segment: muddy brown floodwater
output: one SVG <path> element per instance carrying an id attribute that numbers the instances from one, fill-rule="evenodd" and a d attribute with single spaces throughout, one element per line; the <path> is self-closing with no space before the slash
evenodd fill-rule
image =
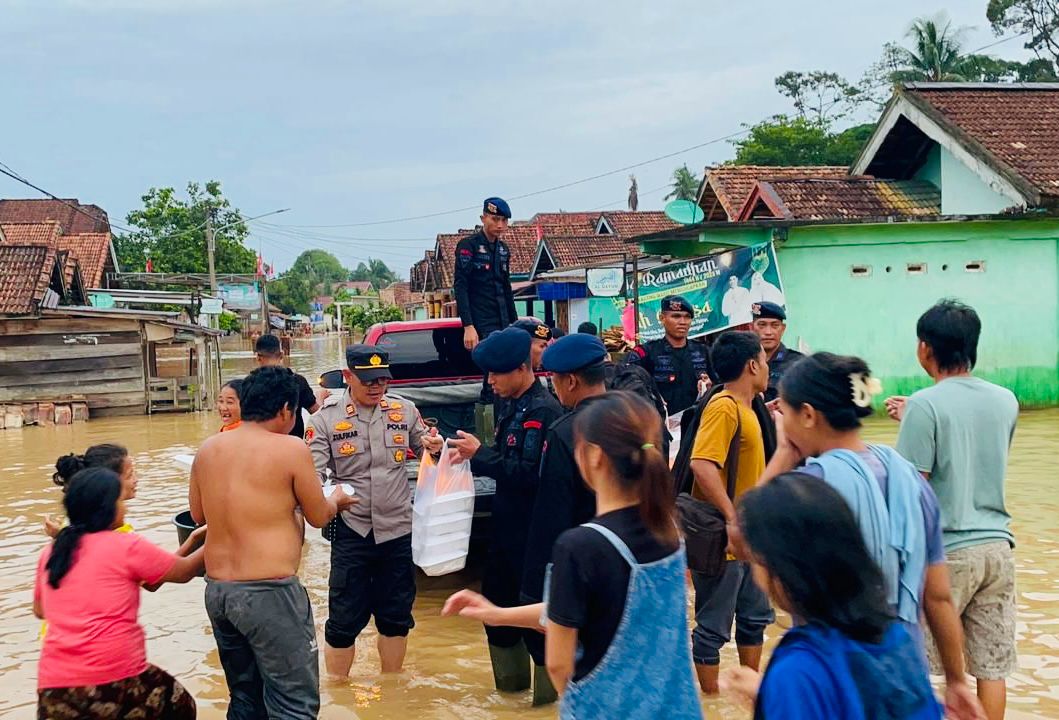
<path id="1" fill-rule="evenodd" d="M 187 474 L 170 460 L 174 454 L 193 451 L 219 424 L 215 415 L 205 413 L 91 420 L 87 425 L 0 431 L 0 718 L 35 718 L 35 684 L 39 625 L 30 612 L 35 561 L 46 539 L 41 530 L 42 515 L 60 510 L 60 491 L 49 480 L 57 455 L 109 440 L 126 445 L 135 458 L 139 476 L 139 492 L 128 511 L 134 528 L 156 543 L 175 548 L 176 538 L 170 518 L 185 506 Z M 360 653 L 348 684 L 322 688 L 323 718 L 427 718 L 471 720 L 554 717 L 554 709 L 531 710 L 528 696 L 501 696 L 491 690 L 491 672 L 482 629 L 469 621 L 439 618 L 440 605 L 453 587 L 434 587 L 420 592 L 415 607 L 417 626 L 410 638 L 407 668 L 400 676 L 380 678 L 374 652 L 374 630 L 370 626 L 358 643 Z M 1055 460 L 1059 455 L 1059 410 L 1024 412 L 1019 421 L 1008 479 L 1008 501 L 1017 540 L 1019 670 L 1010 681 L 1009 718 L 1059 718 L 1059 546 L 1056 530 Z M 198 700 L 201 718 L 224 718 L 227 693 L 202 599 L 203 583 L 199 579 L 183 586 L 167 586 L 155 594 L 144 593 L 140 617 L 147 633 L 149 659 L 177 676 Z M 319 635 L 326 616 L 328 544 L 310 529 L 300 575 L 312 598 Z M 339 363 L 341 345 L 338 339 L 295 340 L 292 364 L 310 379 Z M 234 350 L 225 354 L 226 377 L 242 375 L 254 366 L 249 349 Z M 704 702 L 709 717 L 746 718 L 749 713 L 722 700 Z M 893 442 L 897 426 L 882 420 L 871 422 L 868 435 L 875 440 Z M 773 645 L 783 628 L 769 628 L 769 646 Z M 730 646 L 722 657 L 726 665 L 735 661 Z"/>

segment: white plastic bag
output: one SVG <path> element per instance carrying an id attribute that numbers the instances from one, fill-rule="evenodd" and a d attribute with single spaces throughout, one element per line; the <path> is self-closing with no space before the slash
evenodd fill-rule
<path id="1" fill-rule="evenodd" d="M 412 539 L 413 562 L 429 576 L 443 575 L 463 569 L 468 552 L 475 499 L 474 484 L 469 461 L 452 464 L 447 442 L 442 450 L 441 459 L 436 463 L 425 451 L 421 457 L 413 508 Z"/>

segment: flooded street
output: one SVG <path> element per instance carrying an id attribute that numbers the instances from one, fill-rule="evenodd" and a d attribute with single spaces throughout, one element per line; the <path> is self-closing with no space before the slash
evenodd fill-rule
<path id="1" fill-rule="evenodd" d="M 46 539 L 40 528 L 43 515 L 60 511 L 60 491 L 49 480 L 57 455 L 82 451 L 91 444 L 109 441 L 126 445 L 135 459 L 139 477 L 138 497 L 129 505 L 129 522 L 150 540 L 167 547 L 177 547 L 171 517 L 185 506 L 187 474 L 170 460 L 176 453 L 191 452 L 220 426 L 215 415 L 204 413 L 91 420 L 88 424 L 0 432 L 0 564 L 0 718 L 34 718 L 39 623 L 31 614 L 33 572 L 38 554 Z M 482 627 L 464 620 L 439 618 L 438 611 L 451 586 L 421 591 L 416 601 L 416 627 L 410 638 L 407 669 L 401 676 L 379 680 L 371 625 L 358 642 L 360 652 L 350 683 L 322 689 L 323 718 L 459 718 L 463 720 L 554 717 L 554 709 L 530 710 L 528 695 L 511 697 L 492 692 L 490 666 Z M 1019 614 L 1018 633 L 1020 669 L 1009 683 L 1009 718 L 1059 718 L 1059 546 L 1055 531 L 1057 509 L 1054 462 L 1059 452 L 1059 409 L 1024 413 L 1020 419 L 1008 481 L 1008 506 L 1015 519 Z M 223 718 L 227 693 L 202 600 L 204 582 L 198 579 L 184 586 L 166 586 L 155 594 L 144 593 L 140 619 L 147 631 L 149 660 L 177 676 L 198 700 L 201 718 Z M 317 531 L 309 529 L 301 576 L 311 595 L 320 641 L 326 610 L 329 547 Z M 292 364 L 315 384 L 317 373 L 339 366 L 340 340 L 295 340 Z M 252 352 L 226 352 L 224 377 L 241 376 L 253 367 Z M 710 717 L 741 718 L 749 714 L 720 700 L 706 703 Z M 870 438 L 891 442 L 897 425 L 879 419 L 871 424 Z M 734 663 L 734 647 L 728 647 L 723 662 Z M 774 626 L 769 633 L 772 644 L 782 629 Z"/>

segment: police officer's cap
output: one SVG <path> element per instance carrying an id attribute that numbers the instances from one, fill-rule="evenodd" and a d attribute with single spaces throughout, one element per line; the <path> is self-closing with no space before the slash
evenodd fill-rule
<path id="1" fill-rule="evenodd" d="M 585 334 L 571 334 L 557 340 L 545 350 L 542 356 L 542 365 L 546 371 L 560 373 L 570 373 L 602 364 L 607 357 L 607 352 L 603 343 L 598 337 Z"/>
<path id="2" fill-rule="evenodd" d="M 686 312 L 694 316 L 694 310 L 692 306 L 683 296 L 672 295 L 664 297 L 661 304 L 661 312 Z"/>
<path id="3" fill-rule="evenodd" d="M 551 340 L 553 336 L 551 328 L 535 317 L 525 317 L 518 320 L 511 325 L 511 327 L 521 329 L 530 335 L 532 339 L 543 340 Z"/>
<path id="4" fill-rule="evenodd" d="M 361 344 L 355 344 L 347 347 L 346 352 L 347 365 L 360 381 L 367 382 L 381 378 L 392 379 L 392 375 L 390 371 L 388 352 L 377 347 Z"/>
<path id="5" fill-rule="evenodd" d="M 509 219 L 513 216 L 507 202 L 501 198 L 497 197 L 490 197 L 485 200 L 483 204 L 483 213 L 503 217 Z"/>
<path id="6" fill-rule="evenodd" d="M 524 364 L 529 356 L 531 343 L 530 336 L 523 330 L 513 327 L 509 327 L 501 331 L 495 331 L 477 345 L 472 352 L 472 359 L 484 372 L 501 373 L 512 372 Z"/>
<path id="7" fill-rule="evenodd" d="M 752 305 L 752 314 L 755 319 L 774 319 L 782 321 L 786 321 L 786 314 L 783 307 L 773 302 L 759 302 Z"/>

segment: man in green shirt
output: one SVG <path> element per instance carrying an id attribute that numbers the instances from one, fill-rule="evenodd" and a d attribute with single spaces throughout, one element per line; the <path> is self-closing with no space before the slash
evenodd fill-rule
<path id="1" fill-rule="evenodd" d="M 890 415 L 901 422 L 897 449 L 927 477 L 939 501 L 947 563 L 951 578 L 954 603 L 963 623 L 968 671 L 977 678 L 978 694 L 990 720 L 1003 718 L 1006 701 L 1006 677 L 1016 669 L 1013 536 L 1005 503 L 1004 485 L 1009 449 L 1018 414 L 1018 401 L 1009 390 L 970 375 L 977 361 L 977 345 L 982 325 L 974 309 L 953 300 L 943 300 L 922 315 L 917 325 L 919 363 L 936 383 L 908 397 L 890 397 L 885 404 Z M 937 654 L 932 641 L 928 643 L 933 665 Z"/>

